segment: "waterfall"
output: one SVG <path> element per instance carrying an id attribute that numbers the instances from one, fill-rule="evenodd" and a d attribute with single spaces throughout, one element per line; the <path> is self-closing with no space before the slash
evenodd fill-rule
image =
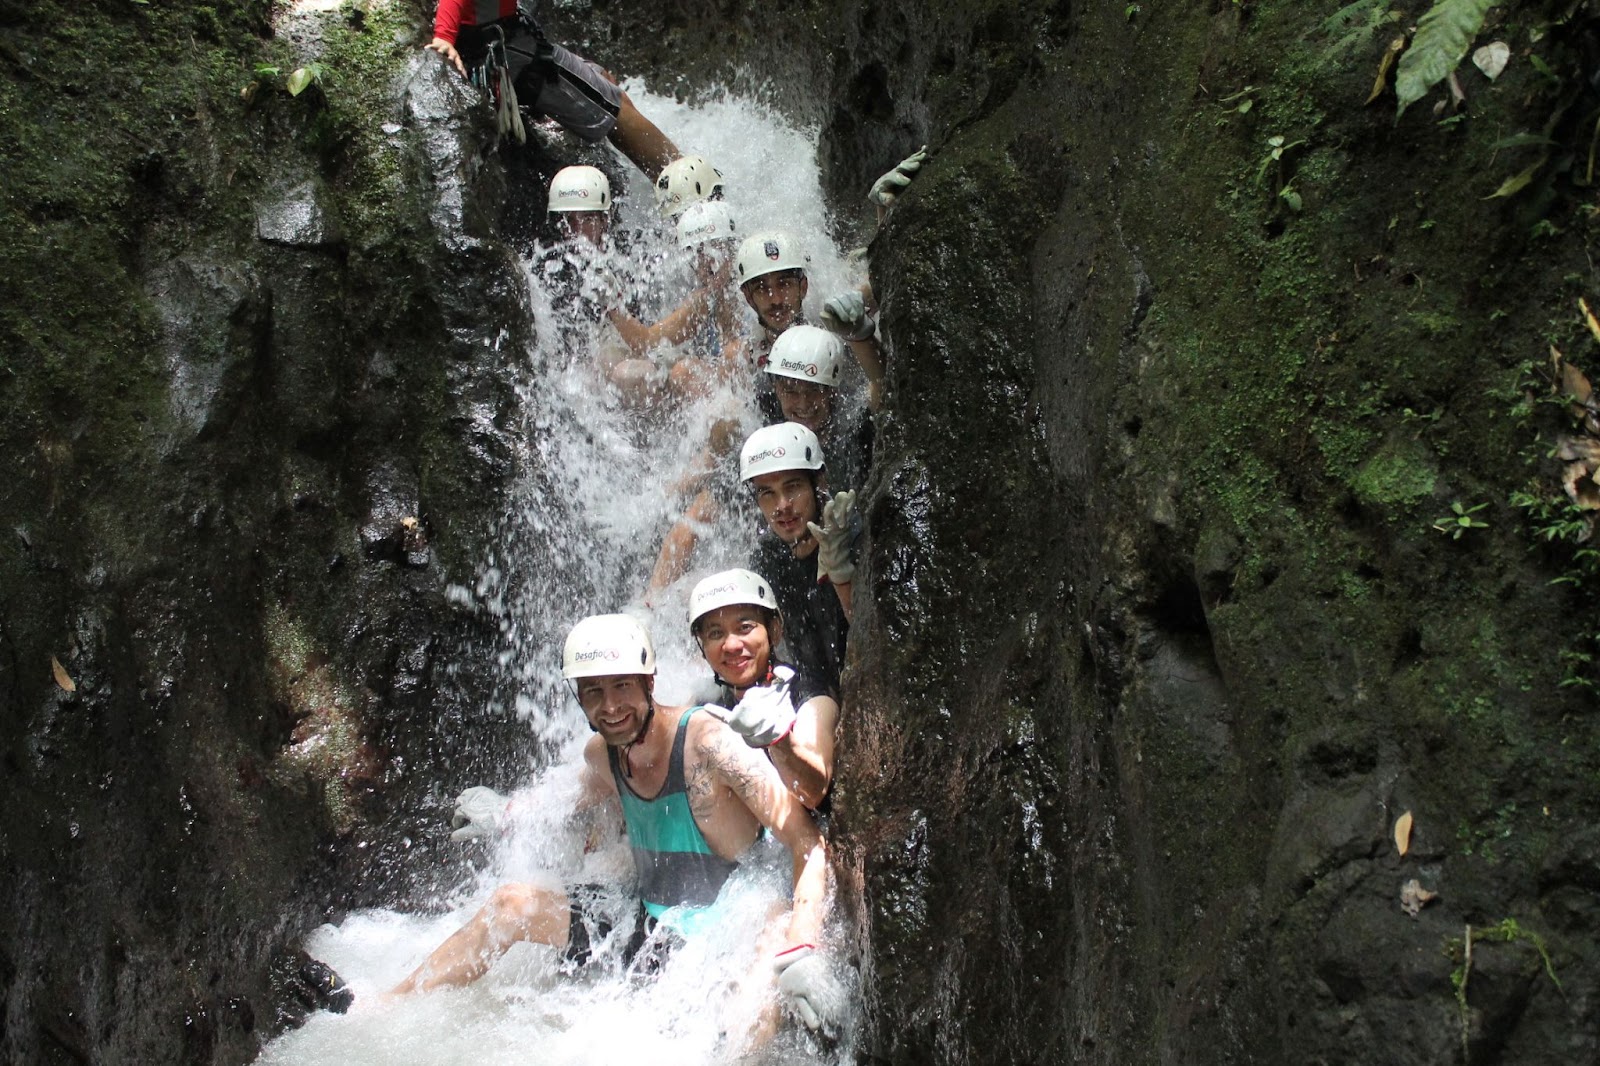
<path id="1" fill-rule="evenodd" d="M 529 354 L 522 402 L 528 454 L 497 543 L 477 573 L 453 589 L 454 596 L 492 614 L 500 626 L 501 644 L 480 668 L 502 670 L 516 693 L 514 708 L 484 708 L 484 713 L 515 712 L 539 738 L 547 764 L 506 766 L 490 786 L 516 795 L 513 829 L 493 850 L 469 892 L 418 913 L 415 907 L 361 912 L 314 932 L 305 947 L 339 971 L 358 995 L 349 1015 L 320 1014 L 267 1047 L 258 1062 L 302 1066 L 386 1064 L 611 1064 L 626 1059 L 663 1065 L 736 1061 L 745 1049 L 738 1035 L 755 1010 L 748 994 L 767 988 L 768 964 L 753 947 L 769 913 L 788 891 L 789 860 L 781 846 L 761 842 L 724 892 L 728 920 L 676 952 L 649 979 L 629 974 L 612 953 L 570 974 L 551 949 L 519 944 L 475 985 L 384 1002 L 379 994 L 402 978 L 506 881 L 610 885 L 619 918 L 636 906 L 625 887 L 632 863 L 624 845 L 590 853 L 562 820 L 576 796 L 586 723 L 560 676 L 560 642 L 567 628 L 583 615 L 619 610 L 644 590 L 659 538 L 683 505 L 664 491 L 704 445 L 712 420 L 735 413 L 751 428 L 758 424 L 749 396 L 715 395 L 667 418 L 648 418 L 622 408 L 603 387 L 586 344 L 562 343 L 574 334 L 546 280 L 546 260 L 536 255 L 526 265 L 539 342 Z M 813 319 L 824 298 L 850 284 L 846 263 L 830 242 L 817 171 L 814 131 L 795 128 L 758 102 L 725 95 L 686 105 L 630 82 L 633 100 L 686 152 L 704 154 L 723 171 L 727 199 L 742 234 L 779 227 L 802 239 L 812 258 L 808 311 Z M 731 522 L 702 541 L 691 571 L 653 605 L 651 625 L 660 665 L 658 699 L 678 703 L 711 675 L 687 633 L 686 592 L 701 575 L 746 561 L 755 531 Z M 661 264 L 636 279 L 664 292 L 667 311 L 686 292 L 677 241 L 655 215 L 650 182 L 630 168 L 615 229 L 634 232 L 628 259 Z M 762 1054 L 768 1059 L 796 1054 L 808 1061 L 850 1061 L 848 1047 L 821 1053 L 808 1035 L 788 1032 Z"/>

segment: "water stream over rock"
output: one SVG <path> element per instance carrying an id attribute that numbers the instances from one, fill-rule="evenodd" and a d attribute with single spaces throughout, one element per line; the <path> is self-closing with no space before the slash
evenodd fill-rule
<path id="1" fill-rule="evenodd" d="M 538 738 L 536 761 L 503 764 L 486 784 L 516 795 L 512 831 L 493 846 L 470 889 L 457 897 L 418 901 L 425 909 L 360 911 L 310 937 L 308 951 L 334 966 L 357 992 L 357 1005 L 347 1017 L 323 1014 L 272 1044 L 259 1060 L 264 1066 L 378 1066 L 401 1057 L 420 1066 L 541 1062 L 597 1066 L 624 1058 L 683 1065 L 730 1061 L 744 1053 L 740 1036 L 754 1008 L 747 989 L 770 981 L 752 949 L 770 908 L 787 894 L 788 854 L 774 844 L 759 844 L 723 894 L 727 916 L 712 933 L 673 953 L 659 974 L 643 977 L 619 961 L 615 942 L 579 973 L 565 973 L 553 949 L 519 945 L 472 987 L 378 1003 L 379 994 L 402 978 L 505 881 L 609 885 L 608 908 L 623 929 L 632 928 L 631 859 L 622 845 L 589 854 L 564 817 L 573 806 L 587 725 L 560 676 L 559 647 L 566 631 L 579 617 L 639 603 L 662 533 L 684 505 L 666 491 L 704 448 L 713 420 L 732 416 L 750 430 L 760 424 L 751 395 L 723 390 L 671 414 L 640 414 L 603 386 L 593 359 L 605 332 L 558 281 L 573 259 L 559 246 L 539 245 L 524 265 L 537 339 L 519 376 L 524 449 L 506 515 L 475 581 L 451 589 L 452 599 L 493 619 L 500 639 L 469 668 L 498 671 L 512 706 L 485 706 L 483 714 L 514 713 Z M 756 101 L 725 95 L 691 107 L 632 83 L 629 94 L 678 143 L 715 161 L 725 177 L 728 201 L 740 233 L 780 228 L 803 238 L 811 258 L 810 310 L 847 279 L 847 266 L 828 240 L 812 131 L 795 128 Z M 656 217 L 649 180 L 628 169 L 617 224 L 627 251 L 576 262 L 580 291 L 602 269 L 617 272 L 657 318 L 686 294 L 684 258 L 669 228 Z M 711 678 L 685 622 L 688 588 L 708 571 L 745 563 L 756 529 L 730 514 L 702 538 L 691 569 L 647 611 L 660 662 L 657 695 L 665 703 L 685 702 Z M 767 1053 L 804 1049 L 808 1039 L 789 1032 Z M 849 1061 L 848 1048 L 831 1055 L 806 1061 Z M 460 845 L 463 860 L 474 857 L 482 845 Z"/>

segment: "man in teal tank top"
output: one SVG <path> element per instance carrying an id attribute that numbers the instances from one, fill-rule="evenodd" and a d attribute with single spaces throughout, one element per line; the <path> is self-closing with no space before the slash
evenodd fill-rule
<path id="1" fill-rule="evenodd" d="M 706 919 L 724 881 L 764 827 L 788 848 L 793 858 L 793 900 L 782 949 L 773 962 L 779 992 L 807 1024 L 816 1027 L 841 1009 L 841 990 L 816 947 L 824 916 L 828 869 L 824 843 L 811 816 L 779 778 L 771 763 L 716 717 L 698 708 L 656 706 L 653 698 L 655 663 L 650 637 L 635 619 L 621 614 L 588 617 L 572 629 L 565 646 L 563 675 L 575 683 L 577 698 L 595 735 L 586 746 L 580 811 L 620 807 L 638 873 L 641 898 L 650 920 L 689 934 Z M 579 894 L 515 883 L 497 889 L 487 904 L 391 992 L 403 994 L 466 984 L 478 978 L 516 941 L 543 943 L 573 955 L 588 951 Z"/>

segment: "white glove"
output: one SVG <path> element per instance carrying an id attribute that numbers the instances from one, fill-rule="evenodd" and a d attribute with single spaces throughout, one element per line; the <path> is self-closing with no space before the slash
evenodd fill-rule
<path id="1" fill-rule="evenodd" d="M 453 831 L 450 840 L 464 841 L 497 834 L 504 822 L 508 803 L 507 798 L 484 786 L 475 786 L 465 790 L 457 799 L 452 818 Z"/>
<path id="2" fill-rule="evenodd" d="M 873 336 L 876 328 L 876 319 L 866 308 L 864 297 L 858 291 L 849 291 L 825 300 L 820 319 L 823 326 L 854 341 L 865 340 Z"/>
<path id="3" fill-rule="evenodd" d="M 847 989 L 825 957 L 813 945 L 805 944 L 787 950 L 775 956 L 774 967 L 780 992 L 807 1027 L 813 1030 L 837 1031 L 844 1017 L 847 1004 Z"/>
<path id="4" fill-rule="evenodd" d="M 725 720 L 732 729 L 743 737 L 748 746 L 766 748 L 790 733 L 797 717 L 789 691 L 793 670 L 785 665 L 773 669 L 774 681 L 769 685 L 751 687 L 742 697 Z"/>
<path id="5" fill-rule="evenodd" d="M 868 199 L 883 207 L 889 207 L 897 197 L 913 180 L 927 156 L 927 150 L 925 145 L 916 152 L 902 161 L 893 169 L 876 180 L 869 191 Z"/>
<path id="6" fill-rule="evenodd" d="M 823 526 L 811 521 L 806 524 L 818 545 L 818 579 L 827 578 L 834 586 L 852 583 L 856 570 L 855 563 L 851 556 L 854 529 L 852 521 L 856 496 L 855 491 L 844 491 L 833 496 L 823 507 L 822 514 Z"/>
<path id="7" fill-rule="evenodd" d="M 624 284 L 611 269 L 601 269 L 593 278 L 593 295 L 596 302 L 606 313 L 615 310 L 626 312 L 623 306 L 626 293 Z"/>

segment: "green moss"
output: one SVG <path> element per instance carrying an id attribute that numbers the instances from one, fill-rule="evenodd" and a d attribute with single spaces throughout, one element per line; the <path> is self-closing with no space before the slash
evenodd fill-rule
<path id="1" fill-rule="evenodd" d="M 124 458 L 144 434 L 144 423 L 164 416 L 154 319 L 130 269 L 151 216 L 179 201 L 195 223 L 245 215 L 243 199 L 225 190 L 191 200 L 209 160 L 245 146 L 240 129 L 215 115 L 235 111 L 239 56 L 255 53 L 266 5 L 248 2 L 215 5 L 197 37 L 191 9 L 129 5 L 120 17 L 105 17 L 82 6 L 47 2 L 30 6 L 28 23 L 8 28 L 8 44 L 36 78 L 48 79 L 54 91 L 41 94 L 29 79 L 0 79 L 0 223 L 11 237 L 0 245 L 0 349 L 4 369 L 20 373 L 9 431 L 26 441 L 73 424 L 75 453 L 80 460 Z"/>
<path id="2" fill-rule="evenodd" d="M 1416 311 L 1409 316 L 1421 332 L 1430 337 L 1437 337 L 1452 333 L 1461 328 L 1461 321 L 1454 315 L 1439 311 Z"/>
<path id="3" fill-rule="evenodd" d="M 344 220 L 356 245 L 369 245 L 394 237 L 395 205 L 410 200 L 413 194 L 399 150 L 383 131 L 381 117 L 391 105 L 391 85 L 414 54 L 419 28 L 413 11 L 401 4 L 347 4 L 340 19 L 329 23 L 324 32 L 322 53 L 317 59 L 326 69 L 320 85 L 304 94 L 309 115 L 305 136 L 309 147 L 332 163 L 346 192 Z"/>
<path id="4" fill-rule="evenodd" d="M 343 831 L 353 827 L 357 813 L 353 793 L 358 781 L 372 772 L 373 755 L 362 734 L 356 698 L 304 624 L 298 621 L 281 605 L 268 611 L 263 627 L 273 695 L 288 706 L 295 725 L 290 744 L 283 748 L 268 767 L 268 778 L 291 788 L 302 775 L 318 782 L 330 823 Z"/>
<path id="5" fill-rule="evenodd" d="M 1362 503 L 1382 507 L 1411 504 L 1432 495 L 1438 475 L 1420 448 L 1410 441 L 1386 447 L 1362 465 L 1350 482 L 1351 488 Z"/>

